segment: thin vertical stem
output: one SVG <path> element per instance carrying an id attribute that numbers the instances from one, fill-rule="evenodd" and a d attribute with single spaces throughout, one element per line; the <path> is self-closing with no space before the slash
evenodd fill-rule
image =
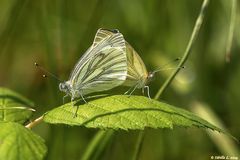
<path id="1" fill-rule="evenodd" d="M 139 159 L 140 152 L 142 147 L 143 142 L 145 133 L 145 131 L 140 131 L 138 134 L 138 138 L 134 147 L 134 153 L 132 159 L 132 160 L 136 160 Z"/>
<path id="2" fill-rule="evenodd" d="M 95 154 L 95 158 L 99 156 L 99 155 L 105 147 L 107 143 L 111 138 L 113 135 L 114 131 L 110 130 L 111 131 L 98 131 L 98 132 L 91 141 L 87 148 L 87 149 L 84 153 L 81 159 L 82 160 L 87 160 L 92 159 Z M 99 151 L 96 151 L 97 150 Z"/>
<path id="3" fill-rule="evenodd" d="M 158 99 L 160 96 L 170 84 L 173 80 L 186 61 L 189 56 L 190 55 L 193 44 L 194 43 L 196 39 L 200 29 L 202 25 L 203 20 L 205 15 L 205 12 L 209 2 L 209 0 L 204 0 L 202 4 L 202 6 L 198 17 L 195 23 L 194 29 L 193 30 L 189 41 L 182 58 L 178 65 L 178 67 L 176 69 L 165 82 L 162 86 L 158 91 L 154 98 L 154 99 Z"/>
<path id="4" fill-rule="evenodd" d="M 201 28 L 205 13 L 207 7 L 209 3 L 209 0 L 204 0 L 202 4 L 201 9 L 196 21 L 189 41 L 182 58 L 178 65 L 178 66 L 174 72 L 171 75 L 165 82 L 161 88 L 158 91 L 154 98 L 154 99 L 158 99 L 163 92 L 168 87 L 179 71 L 183 66 L 189 56 L 190 55 L 193 44 L 195 41 L 199 32 L 200 28 Z M 139 132 L 139 137 L 137 143 L 136 141 L 135 149 L 133 157 L 133 160 L 135 160 L 139 159 L 139 154 L 141 150 L 144 137 L 144 131 L 140 131 L 142 132 Z"/>
<path id="5" fill-rule="evenodd" d="M 226 49 L 225 58 L 226 62 L 230 62 L 231 57 L 231 53 L 232 43 L 234 30 L 236 18 L 237 10 L 237 0 L 232 0 L 231 16 L 230 24 L 229 29 L 227 44 Z"/>

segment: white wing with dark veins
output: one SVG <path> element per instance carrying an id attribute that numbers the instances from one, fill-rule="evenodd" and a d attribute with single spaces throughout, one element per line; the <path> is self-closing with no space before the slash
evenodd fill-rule
<path id="1" fill-rule="evenodd" d="M 122 34 L 116 30 L 112 31 L 103 29 L 99 29 L 96 34 L 92 46 L 88 49 L 75 66 L 71 74 L 69 81 L 72 86 L 72 89 L 78 90 L 84 95 L 94 92 L 97 92 L 111 89 L 120 85 L 124 82 L 127 76 L 127 61 L 126 48 L 125 41 Z"/>

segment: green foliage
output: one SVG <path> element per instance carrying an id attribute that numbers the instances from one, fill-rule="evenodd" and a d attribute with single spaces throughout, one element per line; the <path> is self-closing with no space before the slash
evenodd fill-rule
<path id="1" fill-rule="evenodd" d="M 8 121 L 14 122 L 23 123 L 31 117 L 34 110 L 29 107 L 33 106 L 33 103 L 17 93 L 14 92 L 6 88 L 0 88 L 0 121 L 5 121 L 10 122 Z"/>
<path id="2" fill-rule="evenodd" d="M 20 160 L 39 160 L 43 159 L 43 158 L 46 153 L 47 149 L 42 138 L 37 135 L 30 130 L 21 125 L 17 123 L 11 122 L 0 122 L 0 159 L 3 160 L 15 160 L 13 159 Z"/>
<path id="3" fill-rule="evenodd" d="M 45 155 L 47 150 L 43 139 L 31 131 L 18 123 L 23 123 L 27 120 L 32 116 L 32 112 L 35 111 L 29 106 L 33 106 L 33 103 L 17 93 L 6 88 L 0 88 L 0 146 L 0 159 L 8 160 L 17 159 L 21 160 L 30 159 L 38 160 L 43 159 L 44 155 Z"/>
<path id="4" fill-rule="evenodd" d="M 207 128 L 221 132 L 223 132 L 222 130 L 202 119 L 192 113 L 182 109 L 172 106 L 168 104 L 164 103 L 141 96 L 135 96 L 115 95 L 90 101 L 86 104 L 81 105 L 69 103 L 62 106 L 56 108 L 46 113 L 44 117 L 44 121 L 49 123 L 56 124 L 63 123 L 61 124 L 76 125 L 83 125 L 87 127 L 106 129 L 121 129 L 125 130 L 132 129 L 136 130 L 137 129 L 142 130 L 147 127 L 154 128 L 171 128 L 171 129 L 175 126 L 194 127 L 192 126 Z M 77 117 L 73 117 L 78 106 L 79 108 L 77 113 Z"/>
<path id="5" fill-rule="evenodd" d="M 149 71 L 153 70 L 166 64 L 174 58 L 181 57 L 187 45 L 199 12 L 202 1 L 174 1 L 162 0 L 145 1 L 133 0 L 108 1 L 102 0 L 76 1 L 61 0 L 57 1 L 21 1 L 12 0 L 8 1 L 0 1 L 0 85 L 13 88 L 30 98 L 38 106 L 36 116 L 62 104 L 62 96 L 58 89 L 58 82 L 51 79 L 43 80 L 41 75 L 46 74 L 35 69 L 32 63 L 36 61 L 63 80 L 67 79 L 75 63 L 91 44 L 96 30 L 101 27 L 112 29 L 116 28 L 120 30 L 128 42 L 138 51 Z M 191 55 L 185 64 L 186 68 L 180 72 L 170 86 L 162 92 L 161 99 L 177 106 L 189 106 L 189 110 L 194 110 L 196 104 L 204 104 L 217 116 L 221 123 L 222 128 L 228 128 L 233 135 L 240 135 L 239 123 L 240 103 L 240 92 L 239 88 L 240 74 L 240 65 L 239 61 L 240 55 L 240 34 L 239 3 L 235 0 L 224 0 L 220 1 L 210 1 L 200 32 L 191 50 Z M 93 137 L 97 130 L 83 127 L 70 127 L 63 125 L 38 125 L 35 131 L 46 139 L 49 150 L 46 159 L 50 160 L 79 159 L 80 156 L 101 159 L 111 159 L 118 160 L 127 159 L 133 155 L 136 136 L 134 131 L 128 132 L 120 132 L 107 131 L 104 136 L 101 131 Z M 208 136 L 196 130 L 187 131 L 175 129 L 171 131 L 150 129 L 145 131 L 144 141 L 140 151 L 139 159 L 166 159 L 170 160 L 179 159 L 191 159 L 195 157 L 199 159 L 210 159 L 210 155 L 234 155 L 222 150 L 232 150 L 233 146 L 239 152 L 239 145 L 225 144 L 222 137 L 215 140 L 216 136 Z M 28 112 L 27 108 L 33 105 L 24 105 L 23 109 L 18 109 L 19 114 L 5 115 L 17 107 L 2 106 L 5 100 L 0 91 L 0 120 L 11 120 L 23 113 Z M 152 98 L 154 96 L 172 71 L 167 70 L 158 74 L 150 85 Z M 125 87 L 107 92 L 114 95 L 124 93 Z M 72 113 L 67 115 L 72 118 L 76 108 L 71 106 Z M 29 118 L 24 117 L 21 121 L 17 121 L 22 123 Z M 109 136 L 108 132 L 112 132 L 113 136 Z M 106 137 L 113 137 L 108 141 Z M 207 120 L 206 114 L 202 117 Z M 191 152 L 189 152 L 189 146 L 191 146 Z M 132 111 L 128 113 L 136 114 Z M 212 121 L 213 125 L 217 123 Z"/>

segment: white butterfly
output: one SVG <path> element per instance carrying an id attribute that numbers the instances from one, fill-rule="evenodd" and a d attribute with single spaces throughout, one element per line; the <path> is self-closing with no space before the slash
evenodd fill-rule
<path id="1" fill-rule="evenodd" d="M 150 81 L 151 81 L 155 74 L 156 73 L 163 70 L 175 69 L 177 68 L 169 68 L 163 69 L 163 67 L 168 65 L 172 63 L 173 62 L 180 60 L 180 58 L 175 59 L 175 60 L 170 63 L 168 63 L 157 69 L 153 71 L 149 72 L 148 72 L 144 63 L 140 56 L 138 54 L 130 44 L 126 41 L 125 40 L 126 46 L 127 61 L 128 69 L 127 78 L 124 83 L 124 84 L 122 85 L 131 87 L 125 94 L 131 95 L 137 88 L 142 89 L 142 93 L 144 94 L 144 91 L 146 88 L 148 97 L 150 98 L 149 87 L 148 85 Z M 185 67 L 180 67 L 180 69 L 183 68 Z"/>
<path id="2" fill-rule="evenodd" d="M 109 90 L 122 84 L 123 84 L 127 77 L 127 64 L 126 47 L 124 38 L 122 34 L 117 30 L 99 29 L 96 34 L 94 40 L 93 44 L 91 46 L 84 54 L 77 63 L 74 68 L 70 76 L 69 80 L 59 84 L 59 89 L 67 94 L 66 96 L 71 96 L 71 102 L 76 98 L 80 97 L 86 102 L 83 96 L 95 92 L 104 91 Z"/>
<path id="3" fill-rule="evenodd" d="M 128 94 L 130 95 L 138 88 L 142 89 L 143 95 L 146 87 L 148 96 L 150 98 L 149 88 L 148 84 L 150 80 L 151 80 L 155 73 L 156 72 L 148 72 L 144 63 L 140 56 L 138 54 L 131 45 L 127 42 L 125 42 L 126 44 L 127 61 L 128 69 L 127 78 L 124 84 L 122 85 L 132 87 L 124 94 Z"/>

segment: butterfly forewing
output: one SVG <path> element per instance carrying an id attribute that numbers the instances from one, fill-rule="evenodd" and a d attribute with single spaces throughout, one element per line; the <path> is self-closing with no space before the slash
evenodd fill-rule
<path id="1" fill-rule="evenodd" d="M 98 43 L 105 39 L 107 38 L 105 37 L 107 37 L 114 34 L 119 33 L 119 31 L 115 29 L 116 30 L 101 29 L 102 28 L 98 29 L 98 30 L 94 38 L 94 41 L 92 46 L 94 46 L 98 44 L 100 44 Z"/>
<path id="2" fill-rule="evenodd" d="M 107 90 L 120 85 L 123 83 L 126 78 L 126 74 L 127 74 L 125 66 L 126 61 L 120 56 L 119 56 L 114 59 L 110 59 L 110 57 L 109 56 L 109 61 L 102 66 L 101 68 L 97 67 L 99 65 L 96 65 L 97 69 L 88 76 L 87 77 L 82 83 L 82 88 L 84 92 L 84 94 L 90 93 L 93 91 L 98 91 Z M 115 50 L 114 52 L 113 50 L 112 55 L 117 54 Z"/>
<path id="3" fill-rule="evenodd" d="M 80 90 L 82 95 L 88 94 L 94 92 L 102 91 L 111 89 L 122 84 L 125 80 L 127 75 L 127 62 L 125 41 L 121 33 L 117 32 L 113 32 L 103 29 L 99 29 L 96 35 L 92 46 L 89 48 L 76 65 L 70 77 L 70 83 L 72 86 L 73 90 Z"/>
<path id="4" fill-rule="evenodd" d="M 114 33 L 110 31 L 103 29 L 98 29 L 98 30 L 94 38 L 94 41 L 90 48 L 86 51 L 76 64 L 70 76 L 70 80 L 73 80 L 76 75 L 78 74 L 80 67 L 82 67 L 83 64 L 90 60 L 91 57 L 92 59 L 94 55 L 95 56 L 101 48 L 97 47 L 99 48 L 94 47 L 98 44 L 104 45 L 103 44 L 105 43 L 100 43 L 100 42 L 105 40 L 111 36 L 115 34 Z M 119 37 L 122 37 L 121 33 Z"/>

